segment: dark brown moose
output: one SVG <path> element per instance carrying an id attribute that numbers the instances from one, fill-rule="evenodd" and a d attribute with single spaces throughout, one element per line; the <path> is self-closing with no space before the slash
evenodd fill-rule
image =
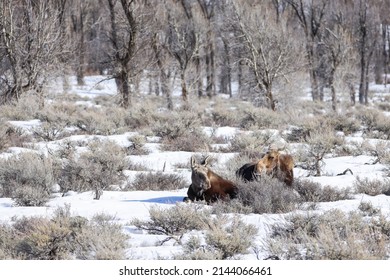
<path id="1" fill-rule="evenodd" d="M 214 172 L 207 166 L 208 164 L 209 157 L 206 157 L 202 163 L 197 163 L 193 155 L 191 158 L 191 168 L 192 172 L 191 179 L 192 182 L 187 192 L 188 197 L 184 198 L 184 201 L 204 200 L 208 203 L 212 203 L 218 200 L 223 200 L 235 198 L 237 194 L 237 189 L 233 182 L 230 181 L 223 178 Z"/>

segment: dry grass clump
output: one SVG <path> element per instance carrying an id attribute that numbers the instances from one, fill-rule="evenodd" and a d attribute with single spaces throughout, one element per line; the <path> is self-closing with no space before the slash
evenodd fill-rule
<path id="1" fill-rule="evenodd" d="M 31 136 L 27 134 L 21 129 L 5 123 L 0 122 L 0 152 L 10 147 L 22 147 L 27 143 L 31 141 Z"/>
<path id="2" fill-rule="evenodd" d="M 196 152 L 209 151 L 211 148 L 211 140 L 201 129 L 197 129 L 192 131 L 187 131 L 182 135 L 176 138 L 172 139 L 168 138 L 163 138 L 162 143 L 161 150 L 166 151 L 179 151 Z"/>
<path id="3" fill-rule="evenodd" d="M 75 249 L 75 256 L 77 259 L 90 260 L 117 260 L 126 259 L 126 251 L 128 248 L 128 241 L 129 237 L 123 232 L 123 227 L 119 224 L 115 222 L 115 217 L 101 213 L 102 214 L 97 214 L 89 221 L 87 225 L 81 229 L 77 236 L 78 245 Z"/>
<path id="4" fill-rule="evenodd" d="M 131 223 L 133 225 L 140 229 L 146 230 L 150 234 L 164 235 L 167 237 L 160 243 L 162 244 L 172 239 L 181 244 L 181 240 L 184 234 L 192 230 L 201 230 L 207 228 L 207 222 L 211 216 L 210 211 L 203 209 L 196 205 L 182 205 L 178 204 L 173 207 L 167 208 L 162 208 L 158 206 L 153 206 L 149 209 L 150 219 L 149 221 L 145 221 L 138 219 L 133 219 Z"/>
<path id="5" fill-rule="evenodd" d="M 220 127 L 225 126 L 238 127 L 240 122 L 240 118 L 241 112 L 239 109 L 235 108 L 229 108 L 227 104 L 219 104 L 215 106 L 214 106 L 211 111 L 211 123 L 208 125 L 215 125 Z"/>
<path id="6" fill-rule="evenodd" d="M 292 188 L 288 188 L 285 184 L 277 179 L 271 178 L 268 176 L 263 176 L 260 180 L 252 182 L 237 182 L 238 190 L 238 200 L 245 206 L 251 208 L 251 212 L 259 214 L 266 213 L 286 213 L 297 209 L 300 199 L 296 192 Z"/>
<path id="7" fill-rule="evenodd" d="M 390 236 L 390 222 L 381 214 L 376 215 L 371 217 L 367 217 L 358 212 L 345 213 L 339 210 L 332 210 L 319 215 L 299 214 L 290 216 L 286 224 L 282 225 L 275 225 L 265 245 L 266 250 L 272 255 L 276 255 L 281 259 L 291 259 L 308 260 L 312 259 L 341 260 L 380 259 L 387 259 L 389 254 Z"/>
<path id="8" fill-rule="evenodd" d="M 188 151 L 195 152 L 207 150 L 210 150 L 210 138 L 205 134 L 201 128 L 201 120 L 195 112 L 187 111 L 179 111 L 163 116 L 156 122 L 155 122 L 152 128 L 153 134 L 161 138 L 162 146 L 162 150 L 177 151 Z"/>
<path id="9" fill-rule="evenodd" d="M 198 130 L 201 125 L 201 120 L 195 112 L 187 111 L 175 111 L 169 114 L 162 115 L 152 128 L 154 135 L 160 137 L 163 139 L 175 139 L 182 136 L 188 132 L 192 132 Z"/>
<path id="10" fill-rule="evenodd" d="M 143 100 L 139 104 L 135 104 L 131 109 L 126 112 L 125 121 L 126 126 L 131 130 L 141 130 L 145 128 L 148 128 L 154 125 L 154 123 L 158 121 L 163 114 L 159 109 L 155 103 L 148 102 L 147 100 Z"/>
<path id="11" fill-rule="evenodd" d="M 268 145 L 269 146 L 274 140 L 275 134 L 271 131 L 266 131 L 264 132 L 259 132 L 242 134 L 238 134 L 233 137 L 230 142 L 227 151 L 232 152 L 236 152 L 250 156 L 256 156 L 262 153 Z"/>
<path id="12" fill-rule="evenodd" d="M 275 129 L 282 128 L 286 124 L 286 120 L 284 119 L 282 114 L 279 113 L 266 108 L 260 108 L 252 107 L 254 108 L 249 108 L 243 112 L 243 116 L 240 123 L 240 127 L 250 130 L 263 129 L 267 129 L 271 128 Z"/>
<path id="13" fill-rule="evenodd" d="M 216 260 L 238 258 L 238 255 L 247 253 L 248 249 L 253 245 L 255 237 L 258 231 L 255 226 L 246 224 L 237 216 L 230 218 L 226 215 L 217 215 L 217 216 L 207 221 L 207 227 L 203 241 L 198 236 L 191 236 L 187 242 L 183 244 L 183 253 L 174 256 L 174 259 L 185 260 Z"/>
<path id="14" fill-rule="evenodd" d="M 119 109 L 114 115 L 113 113 L 114 111 L 97 108 L 89 108 L 82 111 L 77 115 L 73 121 L 73 125 L 77 127 L 81 132 L 92 135 L 111 135 L 120 133 L 124 131 L 124 127 L 125 125 L 123 109 Z"/>
<path id="15" fill-rule="evenodd" d="M 340 131 L 344 133 L 346 135 L 350 135 L 357 132 L 361 130 L 362 128 L 360 121 L 357 119 L 351 114 L 344 114 L 346 115 L 339 114 L 335 114 L 337 115 L 332 115 L 328 116 L 329 122 L 331 125 L 336 131 Z"/>
<path id="16" fill-rule="evenodd" d="M 87 151 L 81 153 L 77 156 L 71 150 L 67 152 L 69 157 L 58 166 L 57 174 L 61 192 L 65 193 L 70 190 L 79 192 L 83 191 L 92 190 L 94 193 L 94 199 L 99 199 L 104 190 L 110 189 L 110 186 L 120 184 L 124 181 L 125 177 L 122 171 L 127 168 L 126 155 L 124 149 L 112 141 L 102 141 L 96 140 L 89 143 L 87 147 Z"/>
<path id="17" fill-rule="evenodd" d="M 156 191 L 171 190 L 176 190 L 182 188 L 188 184 L 183 177 L 177 174 L 172 173 L 156 172 L 150 172 L 146 173 L 142 172 L 137 174 L 134 180 L 127 185 L 126 190 L 143 190 L 141 191 L 148 190 L 146 191 L 152 190 Z"/>
<path id="18" fill-rule="evenodd" d="M 40 110 L 40 102 L 39 98 L 35 95 L 21 95 L 18 100 L 8 104 L 4 104 L 0 106 L 0 117 L 5 119 L 14 121 L 29 120 L 33 119 Z"/>
<path id="19" fill-rule="evenodd" d="M 55 183 L 55 177 L 53 161 L 52 159 L 32 152 L 26 152 L 11 157 L 7 159 L 0 159 L 0 197 L 12 197 L 19 206 L 41 206 L 45 204 L 50 197 L 52 187 Z"/>
<path id="20" fill-rule="evenodd" d="M 18 218 L 10 225 L 0 224 L 0 255 L 2 259 L 48 260 L 92 259 L 125 259 L 125 251 L 128 245 L 127 243 L 128 237 L 123 233 L 120 225 L 113 222 L 111 217 L 103 215 L 96 216 L 90 221 L 84 218 L 77 216 L 71 216 L 70 211 L 70 207 L 57 208 L 52 219 L 43 217 Z"/>
<path id="21" fill-rule="evenodd" d="M 358 193 L 363 193 L 372 196 L 380 195 L 381 194 L 390 195 L 390 180 L 384 179 L 383 180 L 377 179 L 363 178 L 357 177 L 354 183 L 355 192 Z"/>
<path id="22" fill-rule="evenodd" d="M 390 164 L 390 143 L 386 140 L 378 140 L 373 143 L 369 141 L 363 141 L 361 145 L 362 154 L 366 154 L 375 157 L 373 164 L 379 163 L 384 164 Z"/>
<path id="23" fill-rule="evenodd" d="M 383 139 L 388 140 L 390 133 L 390 121 L 389 117 L 385 115 L 382 111 L 374 108 L 361 108 L 361 110 L 356 110 L 356 117 L 362 124 L 364 128 L 364 131 L 368 137 L 372 138 Z"/>
<path id="24" fill-rule="evenodd" d="M 381 213 L 381 209 L 377 207 L 374 207 L 372 203 L 370 202 L 361 201 L 358 207 L 358 208 L 364 215 L 373 216 L 377 215 Z"/>
<path id="25" fill-rule="evenodd" d="M 144 146 L 146 142 L 146 137 L 142 135 L 136 134 L 137 135 L 130 136 L 128 139 L 131 143 L 129 147 L 127 149 L 128 154 L 133 155 L 145 155 L 149 153 L 145 148 Z"/>
<path id="26" fill-rule="evenodd" d="M 295 179 L 293 187 L 298 193 L 300 197 L 303 202 L 315 202 L 313 203 L 322 202 L 330 202 L 334 201 L 352 199 L 352 194 L 350 188 L 338 189 L 334 188 L 330 186 L 322 186 L 318 183 L 303 179 Z"/>
<path id="27" fill-rule="evenodd" d="M 324 163 L 323 159 L 327 155 L 334 152 L 335 148 L 342 145 L 344 140 L 343 138 L 337 136 L 332 128 L 328 126 L 324 127 L 318 127 L 310 132 L 308 136 L 305 141 L 305 145 L 300 148 L 297 152 L 297 161 L 300 162 L 300 167 L 301 167 L 309 171 L 311 175 L 317 176 L 321 176 Z"/>
<path id="28" fill-rule="evenodd" d="M 210 229 L 206 232 L 205 240 L 207 245 L 217 251 L 220 252 L 222 259 L 227 259 L 232 257 L 238 254 L 242 254 L 246 253 L 248 249 L 253 245 L 254 238 L 258 231 L 256 227 L 252 225 L 245 224 L 238 216 L 234 216 L 227 226 L 224 227 L 220 222 L 212 224 L 209 224 Z"/>

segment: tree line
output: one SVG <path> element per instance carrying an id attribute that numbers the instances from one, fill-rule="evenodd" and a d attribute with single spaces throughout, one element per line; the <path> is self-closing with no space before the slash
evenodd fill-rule
<path id="1" fill-rule="evenodd" d="M 232 86 L 237 85 L 240 96 L 276 111 L 280 100 L 274 97 L 280 87 L 287 87 L 297 73 L 307 73 L 312 101 L 323 101 L 328 91 L 335 110 L 340 88 L 348 89 L 351 104 L 368 104 L 369 82 L 387 83 L 390 60 L 390 18 L 390 1 L 382 0 L 201 0 L 2 0 L 0 4 L 0 104 L 16 100 L 23 94 L 37 94 L 43 100 L 45 86 L 51 79 L 76 75 L 78 85 L 83 85 L 85 76 L 91 74 L 106 74 L 108 79 L 115 79 L 121 106 L 132 107 L 132 97 L 139 89 L 140 80 L 147 81 L 149 93 L 164 96 L 168 110 L 173 108 L 172 93 L 174 80 L 179 80 L 183 102 L 188 102 L 188 95 L 211 98 L 218 94 L 232 95 Z"/>

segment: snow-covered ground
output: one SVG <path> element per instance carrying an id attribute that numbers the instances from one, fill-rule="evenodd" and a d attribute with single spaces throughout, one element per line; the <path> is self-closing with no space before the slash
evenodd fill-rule
<path id="1" fill-rule="evenodd" d="M 157 241 L 165 239 L 163 235 L 151 235 L 128 224 L 134 218 L 149 220 L 149 209 L 154 206 L 164 207 L 171 207 L 177 204 L 182 204 L 187 191 L 187 187 L 190 183 L 190 170 L 176 167 L 178 165 L 182 166 L 189 163 L 192 153 L 186 152 L 159 151 L 159 144 L 152 140 L 145 145 L 150 151 L 148 155 L 129 156 L 133 163 L 140 163 L 153 171 L 161 171 L 179 173 L 189 184 L 176 191 L 105 191 L 99 200 L 94 200 L 92 192 L 78 193 L 69 192 L 65 197 L 58 193 L 43 207 L 16 207 L 10 198 L 0 198 L 0 221 L 9 222 L 15 217 L 40 215 L 41 216 L 51 216 L 56 208 L 67 204 L 71 206 L 71 211 L 74 215 L 78 215 L 89 218 L 98 213 L 106 213 L 116 217 L 117 221 L 122 224 L 126 233 L 130 236 L 128 254 L 133 258 L 143 260 L 168 259 L 174 254 L 183 249 L 174 242 L 167 242 L 162 246 L 156 246 Z M 385 166 L 380 164 L 367 164 L 375 159 L 369 156 L 345 156 L 334 158 L 326 158 L 322 177 L 307 177 L 307 171 L 296 167 L 294 173 L 297 178 L 301 177 L 310 180 L 339 189 L 352 188 L 356 178 L 382 179 L 385 174 Z M 319 203 L 315 211 L 319 212 L 334 209 L 340 209 L 344 211 L 356 210 L 361 202 L 371 202 L 374 207 L 380 207 L 385 216 L 390 214 L 390 196 L 381 195 L 375 196 L 370 196 L 363 194 L 355 194 L 354 199 L 340 201 Z M 72 78 L 70 93 L 75 93 L 83 97 L 93 97 L 99 95 L 114 95 L 116 86 L 112 80 L 98 83 L 100 77 L 86 77 L 87 86 L 77 87 Z M 250 214 L 242 217 L 246 223 L 255 225 L 259 230 L 255 242 L 260 245 L 264 242 L 271 225 L 283 221 L 286 214 Z M 34 147 L 39 147 L 43 151 L 54 148 L 62 141 L 87 141 L 94 137 L 86 135 L 77 135 L 48 143 L 36 143 Z M 214 131 L 210 128 L 205 127 L 205 132 L 230 139 L 240 130 L 233 127 L 222 127 Z M 41 124 L 37 119 L 29 121 L 11 121 L 12 125 L 28 130 Z M 223 167 L 226 161 L 235 155 L 232 153 L 214 153 L 213 155 L 216 159 L 216 166 Z M 128 144 L 128 138 L 134 131 L 119 135 L 109 136 L 107 138 L 114 141 L 123 146 Z M 4 152 L 0 156 L 5 157 L 20 152 L 22 148 L 11 148 Z M 249 252 L 241 258 L 248 260 L 255 260 L 260 256 Z M 353 170 L 353 174 L 348 173 L 342 176 L 335 176 L 348 168 Z M 130 181 L 135 171 L 128 171 L 127 175 Z M 356 137 L 356 142 L 361 138 Z"/>

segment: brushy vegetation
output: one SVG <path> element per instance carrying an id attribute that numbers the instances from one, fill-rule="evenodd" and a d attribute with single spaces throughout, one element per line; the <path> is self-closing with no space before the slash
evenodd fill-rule
<path id="1" fill-rule="evenodd" d="M 176 206 L 165 209 L 155 206 L 151 207 L 149 211 L 150 217 L 150 221 L 145 221 L 138 219 L 134 219 L 131 224 L 152 234 L 164 235 L 167 236 L 161 243 L 162 244 L 172 239 L 181 244 L 181 239 L 185 233 L 191 230 L 201 230 L 207 228 L 207 222 L 210 218 L 211 212 L 197 206 L 189 207 L 186 205 L 176 205 Z"/>
<path id="2" fill-rule="evenodd" d="M 341 189 L 337 189 L 333 187 L 329 186 L 321 186 L 321 184 L 313 182 L 309 180 L 301 179 L 296 179 L 293 185 L 293 187 L 297 192 L 300 196 L 301 202 L 310 202 L 314 203 L 321 202 L 328 202 L 342 200 L 352 199 L 352 190 L 348 188 Z"/>
<path id="3" fill-rule="evenodd" d="M 96 140 L 89 143 L 85 152 L 81 152 L 78 156 L 71 149 L 65 152 L 69 157 L 62 162 L 58 167 L 58 180 L 62 192 L 66 192 L 70 190 L 81 192 L 82 191 L 92 190 L 94 193 L 94 198 L 99 199 L 104 190 L 108 190 L 113 185 L 122 184 L 125 178 L 122 171 L 127 167 L 127 163 L 125 159 L 126 152 L 120 146 L 113 142 L 109 141 L 100 141 Z"/>
<path id="4" fill-rule="evenodd" d="M 379 179 L 375 179 L 361 178 L 357 177 L 354 183 L 354 185 L 356 193 L 363 193 L 372 196 L 380 195 L 381 194 L 390 195 L 390 180 L 387 179 L 383 180 Z"/>
<path id="5" fill-rule="evenodd" d="M 52 192 L 52 187 L 56 181 L 55 176 L 53 160 L 51 157 L 47 157 L 31 152 L 28 152 L 15 155 L 7 159 L 0 159 L 0 197 L 10 197 L 14 199 L 17 205 L 22 206 L 42 206 L 48 201 Z"/>
<path id="6" fill-rule="evenodd" d="M 275 225 L 264 248 L 272 255 L 276 255 L 281 259 L 298 259 L 309 260 L 313 259 L 342 260 L 381 259 L 387 259 L 389 255 L 390 241 L 390 222 L 380 211 L 370 217 L 366 218 L 367 206 L 363 212 L 353 211 L 355 212 L 345 213 L 339 210 L 332 210 L 319 215 L 301 214 L 291 215 L 287 220 L 285 225 Z"/>
<path id="7" fill-rule="evenodd" d="M 200 202 L 193 204 L 180 204 L 170 207 L 151 207 L 149 220 L 132 220 L 131 225 L 150 234 L 161 235 L 160 245 L 170 241 L 182 248 L 182 252 L 174 255 L 174 259 L 238 259 L 254 246 L 257 230 L 254 226 L 243 222 L 240 215 L 250 214 L 284 214 L 296 210 L 317 209 L 318 203 L 352 199 L 354 194 L 390 195 L 390 182 L 385 179 L 356 178 L 352 188 L 336 188 L 313 182 L 309 179 L 296 178 L 292 187 L 288 188 L 282 183 L 266 176 L 256 182 L 241 182 L 235 176 L 235 171 L 245 163 L 260 159 L 268 146 L 277 141 L 285 143 L 288 149 L 291 145 L 296 166 L 312 176 L 322 176 L 324 158 L 345 155 L 367 155 L 372 157 L 372 164 L 381 164 L 388 168 L 390 161 L 388 138 L 389 132 L 388 117 L 377 109 L 363 110 L 349 108 L 342 114 L 334 114 L 322 104 L 311 104 L 304 113 L 299 111 L 275 112 L 240 102 L 230 103 L 219 99 L 210 107 L 205 108 L 204 99 L 192 107 L 178 108 L 173 112 L 159 109 L 159 102 L 145 101 L 142 106 L 136 103 L 131 110 L 119 108 L 108 100 L 101 99 L 89 100 L 95 106 L 87 107 L 72 104 L 70 95 L 47 104 L 42 110 L 34 97 L 22 97 L 18 103 L 0 106 L 0 152 L 5 153 L 15 147 L 24 147 L 20 153 L 11 152 L 0 159 L 0 197 L 12 197 L 15 206 L 44 206 L 58 189 L 62 193 L 91 191 L 98 200 L 105 190 L 144 191 L 176 190 L 188 187 L 189 183 L 178 173 L 152 171 L 141 165 L 131 163 L 129 157 L 149 154 L 150 140 L 163 151 L 185 151 L 206 154 L 212 151 L 235 154 L 216 172 L 235 182 L 239 188 L 238 198 L 227 201 L 219 201 L 211 205 Z M 286 224 L 274 226 L 264 249 L 270 255 L 285 259 L 384 259 L 389 257 L 389 221 L 379 208 L 362 200 L 355 212 L 347 213 L 335 210 L 321 214 L 289 215 Z M 14 219 L 11 224 L 0 224 L 0 259 L 125 259 L 128 247 L 127 236 L 115 218 L 104 214 L 97 215 L 90 220 L 70 214 L 70 209 L 57 209 L 52 218 L 36 217 Z M 235 126 L 239 132 L 227 140 L 206 134 L 205 125 L 212 130 L 224 126 Z M 29 120 L 36 119 L 41 121 L 29 131 L 7 122 L 13 120 Z M 132 132 L 125 144 L 102 140 L 105 136 L 125 133 Z M 38 153 L 35 144 L 50 143 L 57 147 L 44 154 Z M 360 131 L 364 140 L 355 143 L 346 139 Z M 144 171 L 129 179 L 124 175 L 126 170 Z M 90 135 L 88 140 L 74 140 L 70 135 Z M 188 164 L 179 167 L 189 170 Z M 372 142 L 370 137 L 382 139 Z"/>
<path id="8" fill-rule="evenodd" d="M 89 259 L 103 260 L 118 259 L 126 259 L 125 251 L 128 246 L 128 236 L 123 233 L 121 226 L 114 221 L 114 218 L 106 215 L 97 215 L 90 220 L 82 217 L 70 215 L 70 206 L 56 209 L 53 218 L 37 217 L 25 218 L 17 218 L 11 225 L 5 224 L 0 224 L 0 259 L 50 260 Z"/>
<path id="9" fill-rule="evenodd" d="M 287 188 L 284 183 L 281 182 L 277 179 L 271 178 L 267 176 L 263 176 L 260 180 L 253 182 L 238 182 L 238 200 L 243 205 L 250 208 L 252 213 L 262 214 L 263 213 L 285 213 L 297 209 L 300 201 L 299 197 L 295 191 L 291 188 Z"/>
<path id="10" fill-rule="evenodd" d="M 149 172 L 145 173 L 144 172 L 137 174 L 134 180 L 130 182 L 126 188 L 128 190 L 146 190 L 144 191 L 151 190 L 175 190 L 186 187 L 187 181 L 183 179 L 183 177 L 177 174 L 160 172 Z"/>
<path id="11" fill-rule="evenodd" d="M 244 254 L 253 244 L 257 229 L 252 225 L 247 225 L 237 216 L 230 218 L 226 215 L 220 215 L 212 216 L 210 211 L 196 205 L 177 205 L 167 209 L 163 209 L 159 207 L 153 207 L 149 210 L 150 214 L 150 221 L 143 221 L 135 218 L 132 222 L 137 228 L 145 230 L 149 233 L 161 235 L 166 237 L 159 243 L 162 244 L 170 240 L 174 240 L 179 244 L 183 245 L 183 253 L 175 255 L 173 259 L 227 259 L 235 257 L 240 254 Z M 199 236 L 190 234 L 187 240 L 183 243 L 183 237 L 187 235 L 193 230 L 206 232 L 202 241 Z"/>

